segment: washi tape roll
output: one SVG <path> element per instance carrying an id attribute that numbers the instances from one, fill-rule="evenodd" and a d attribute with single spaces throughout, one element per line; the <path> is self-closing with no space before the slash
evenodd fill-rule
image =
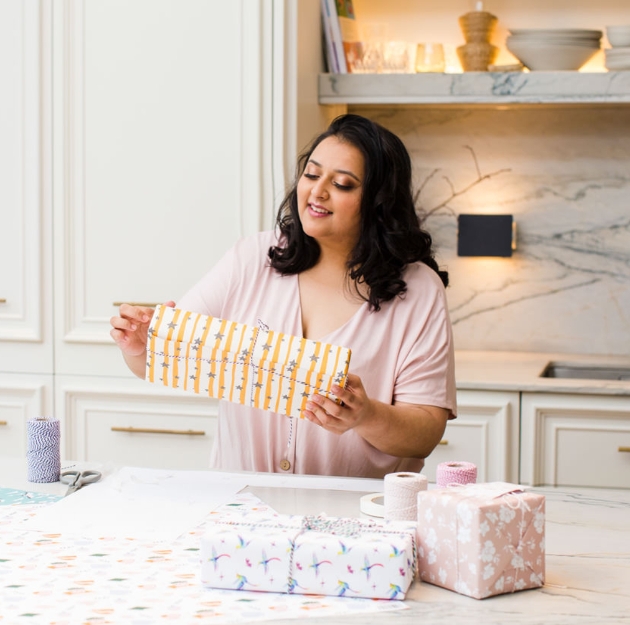
<path id="1" fill-rule="evenodd" d="M 51 417 L 39 417 L 27 421 L 27 478 L 28 482 L 43 483 L 55 482 L 59 480 L 61 466 L 60 451 L 61 434 L 59 420 Z"/>
<path id="2" fill-rule="evenodd" d="M 363 495 L 360 500 L 360 508 L 361 512 L 367 515 L 380 518 L 384 518 L 384 494 L 380 492 L 366 495 Z"/>
<path id="3" fill-rule="evenodd" d="M 427 477 L 419 473 L 405 472 L 387 474 L 384 479 L 384 517 L 386 520 L 399 521 L 415 521 L 417 516 L 417 493 L 423 490 L 427 490 L 428 482 Z"/>
<path id="4" fill-rule="evenodd" d="M 436 486 L 439 488 L 444 488 L 452 484 L 467 484 L 476 483 L 477 475 L 477 467 L 473 463 L 461 461 L 455 462 L 444 462 L 437 465 L 436 472 Z"/>

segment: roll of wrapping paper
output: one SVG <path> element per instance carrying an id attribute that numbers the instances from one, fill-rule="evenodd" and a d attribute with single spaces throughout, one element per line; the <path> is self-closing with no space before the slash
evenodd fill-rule
<path id="1" fill-rule="evenodd" d="M 467 484 L 476 483 L 477 475 L 477 467 L 473 463 L 462 461 L 454 461 L 450 462 L 445 462 L 438 464 L 436 471 L 436 486 L 439 488 L 445 488 L 452 484 Z"/>
<path id="2" fill-rule="evenodd" d="M 60 448 L 61 437 L 59 420 L 51 417 L 40 417 L 27 420 L 27 481 L 37 483 L 46 483 L 58 481 L 61 467 Z"/>
<path id="3" fill-rule="evenodd" d="M 384 519 L 394 521 L 415 521 L 417 516 L 417 495 L 420 490 L 427 490 L 428 481 L 427 478 L 419 473 L 407 472 L 393 473 L 387 474 L 384 479 Z"/>

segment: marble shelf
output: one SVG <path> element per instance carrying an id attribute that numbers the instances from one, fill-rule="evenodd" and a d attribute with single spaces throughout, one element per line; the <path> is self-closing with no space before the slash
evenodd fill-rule
<path id="1" fill-rule="evenodd" d="M 561 72 L 474 72 L 458 74 L 435 73 L 431 74 L 319 74 L 319 104 L 387 105 L 398 104 L 478 104 L 493 105 L 516 104 L 621 104 L 630 103 L 630 71 L 602 72 L 582 72 L 565 71 Z"/>

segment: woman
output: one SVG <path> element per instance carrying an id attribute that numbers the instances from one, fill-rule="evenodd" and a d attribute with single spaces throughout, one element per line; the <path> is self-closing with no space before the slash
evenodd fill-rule
<path id="1" fill-rule="evenodd" d="M 255 326 L 259 319 L 273 330 L 351 348 L 352 356 L 346 388 L 332 387 L 341 404 L 319 395 L 311 396 L 302 421 L 229 402 L 221 402 L 211 465 L 226 471 L 241 470 L 381 478 L 394 471 L 421 471 L 425 459 L 439 442 L 449 418 L 454 418 L 456 410 L 452 336 L 444 289 L 448 282 L 447 273 L 439 271 L 431 250 L 431 237 L 421 229 L 413 205 L 410 156 L 400 139 L 378 124 L 358 115 L 345 115 L 334 120 L 299 159 L 297 179 L 279 208 L 276 231 L 263 232 L 239 241 L 205 277 L 177 302 L 176 307 Z M 122 304 L 119 316 L 112 318 L 112 335 L 133 373 L 145 378 L 145 350 L 151 309 Z"/>

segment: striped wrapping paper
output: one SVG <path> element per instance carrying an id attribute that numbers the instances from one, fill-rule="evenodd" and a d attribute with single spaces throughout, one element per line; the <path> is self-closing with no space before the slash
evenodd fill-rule
<path id="1" fill-rule="evenodd" d="M 333 384 L 345 387 L 351 353 L 349 349 L 269 330 L 263 325 L 257 327 L 160 305 L 156 307 L 149 328 L 147 347 L 147 380 L 152 383 L 238 403 L 294 417 L 301 417 L 308 398 L 316 392 L 339 402 L 330 389 Z"/>

